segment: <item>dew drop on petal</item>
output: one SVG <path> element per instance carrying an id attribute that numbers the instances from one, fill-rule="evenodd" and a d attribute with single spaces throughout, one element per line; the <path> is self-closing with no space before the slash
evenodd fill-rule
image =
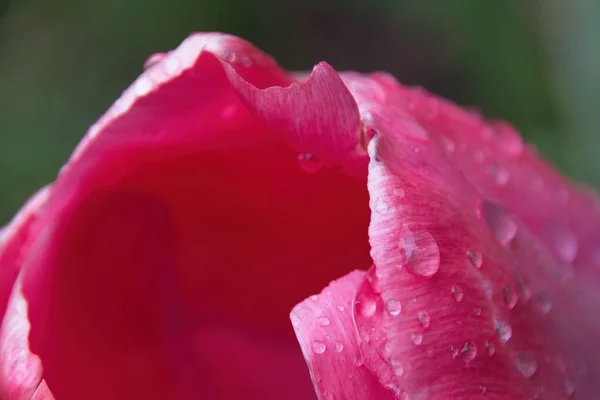
<path id="1" fill-rule="evenodd" d="M 485 344 L 486 349 L 489 356 L 492 356 L 495 352 L 495 345 L 489 341 L 486 341 Z"/>
<path id="2" fill-rule="evenodd" d="M 323 162 L 317 157 L 309 153 L 302 153 L 298 155 L 298 162 L 302 170 L 308 173 L 315 173 L 319 171 L 323 166 Z"/>
<path id="3" fill-rule="evenodd" d="M 526 302 L 531 298 L 532 294 L 530 289 L 521 276 L 516 278 L 518 293 L 520 298 L 523 304 L 524 303 Z"/>
<path id="4" fill-rule="evenodd" d="M 503 186 L 507 184 L 510 176 L 508 170 L 498 164 L 494 162 L 488 167 L 488 171 L 498 186 Z"/>
<path id="5" fill-rule="evenodd" d="M 454 284 L 451 287 L 451 293 L 456 302 L 460 303 L 463 299 L 464 295 L 463 289 L 458 285 Z"/>
<path id="6" fill-rule="evenodd" d="M 502 245 L 506 246 L 512 241 L 516 234 L 518 229 L 517 224 L 513 218 L 501 207 L 489 201 L 484 200 L 482 206 L 482 214 L 489 228 L 494 236 Z"/>
<path id="7" fill-rule="evenodd" d="M 404 371 L 404 369 L 403 365 L 400 361 L 393 359 L 389 361 L 392 368 L 392 370 L 395 376 L 399 377 L 403 375 Z"/>
<path id="8" fill-rule="evenodd" d="M 311 347 L 314 353 L 317 354 L 324 354 L 327 348 L 326 344 L 322 341 L 316 340 L 311 343 Z"/>
<path id="9" fill-rule="evenodd" d="M 509 124 L 498 122 L 491 125 L 490 128 L 495 141 L 500 144 L 504 152 L 508 155 L 514 157 L 519 157 L 522 153 L 524 149 L 524 144 L 522 139 L 519 135 Z"/>
<path id="10" fill-rule="evenodd" d="M 340 342 L 336 342 L 335 345 L 335 352 L 339 353 L 343 351 L 344 347 L 344 345 Z"/>
<path id="11" fill-rule="evenodd" d="M 481 268 L 483 263 L 483 258 L 482 253 L 476 250 L 468 250 L 466 253 L 469 260 L 472 265 L 477 268 Z"/>
<path id="12" fill-rule="evenodd" d="M 436 274 L 439 269 L 440 261 L 440 255 L 438 246 L 434 238 L 428 231 L 420 230 L 413 232 L 406 227 L 404 230 L 404 235 L 399 245 L 400 249 L 404 254 L 406 269 L 414 275 L 425 277 L 430 277 Z"/>
<path id="13" fill-rule="evenodd" d="M 331 322 L 329 318 L 324 316 L 317 318 L 317 324 L 324 327 L 331 325 Z"/>
<path id="14" fill-rule="evenodd" d="M 508 342 L 511 339 L 512 335 L 512 328 L 510 324 L 506 321 L 504 320 L 496 320 L 494 323 L 494 329 L 500 340 L 504 343 Z"/>
<path id="15" fill-rule="evenodd" d="M 389 315 L 394 316 L 396 316 L 400 314 L 401 310 L 401 304 L 399 300 L 395 299 L 389 299 L 386 303 L 386 311 Z"/>
<path id="16" fill-rule="evenodd" d="M 467 340 L 463 345 L 461 348 L 460 353 L 463 360 L 467 361 L 471 361 L 476 358 L 477 352 L 477 348 L 475 344 L 472 340 Z"/>
<path id="17" fill-rule="evenodd" d="M 551 232 L 552 237 L 556 253 L 562 262 L 569 263 L 574 261 L 577 255 L 578 249 L 578 245 L 577 240 L 573 234 L 566 229 L 562 228 L 554 228 Z"/>
<path id="18" fill-rule="evenodd" d="M 552 308 L 552 304 L 550 300 L 547 296 L 543 295 L 536 295 L 534 299 L 534 303 L 537 310 L 544 314 L 548 314 L 551 310 Z"/>
<path id="19" fill-rule="evenodd" d="M 453 154 L 455 152 L 456 146 L 455 142 L 451 139 L 447 137 L 443 136 L 440 139 L 443 148 L 445 152 L 449 155 Z"/>
<path id="20" fill-rule="evenodd" d="M 519 372 L 525 377 L 530 377 L 534 375 L 537 370 L 537 363 L 535 359 L 531 353 L 524 351 L 522 351 L 517 354 L 515 361 L 515 364 Z"/>
<path id="21" fill-rule="evenodd" d="M 410 334 L 410 338 L 413 343 L 413 344 L 417 345 L 417 346 L 422 344 L 423 339 L 423 335 L 419 333 L 413 332 Z"/>
<path id="22" fill-rule="evenodd" d="M 506 305 L 509 309 L 513 309 L 516 305 L 518 301 L 518 297 L 516 292 L 510 285 L 506 285 L 503 289 L 503 298 Z"/>
<path id="23" fill-rule="evenodd" d="M 341 305 L 339 305 L 338 304 L 337 309 L 342 312 L 345 310 L 345 307 Z"/>
<path id="24" fill-rule="evenodd" d="M 450 348 L 451 355 L 454 360 L 458 355 L 459 351 L 455 346 L 451 345 Z"/>
<path id="25" fill-rule="evenodd" d="M 430 327 L 431 318 L 430 317 L 429 313 L 426 311 L 419 311 L 417 315 L 418 317 L 418 319 L 422 327 L 426 329 Z"/>

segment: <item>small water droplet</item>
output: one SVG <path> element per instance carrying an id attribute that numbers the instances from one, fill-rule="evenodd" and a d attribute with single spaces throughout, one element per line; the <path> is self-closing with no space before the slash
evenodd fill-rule
<path id="1" fill-rule="evenodd" d="M 323 166 L 323 162 L 317 157 L 309 153 L 302 153 L 298 155 L 298 160 L 299 164 L 303 171 L 310 173 L 315 173 L 319 171 Z"/>
<path id="2" fill-rule="evenodd" d="M 148 57 L 144 64 L 144 68 L 146 69 L 150 68 L 155 65 L 162 61 L 165 58 L 166 54 L 164 53 L 155 53 Z"/>
<path id="3" fill-rule="evenodd" d="M 574 261 L 577 255 L 578 249 L 578 245 L 576 237 L 569 231 L 563 228 L 551 228 L 551 234 L 553 239 L 555 250 L 560 260 L 566 263 L 570 263 Z"/>
<path id="4" fill-rule="evenodd" d="M 405 225 L 402 239 L 399 244 L 400 249 L 403 253 L 404 263 L 408 271 L 415 275 L 425 277 L 430 277 L 436 274 L 439 269 L 440 261 L 440 257 L 438 245 L 432 235 L 427 230 L 417 230 L 413 232 Z"/>
<path id="5" fill-rule="evenodd" d="M 399 377 L 403 375 L 404 371 L 404 369 L 403 364 L 399 361 L 395 359 L 390 360 L 390 362 L 392 369 L 392 370 L 395 376 Z"/>
<path id="6" fill-rule="evenodd" d="M 459 303 L 463 300 L 464 294 L 463 290 L 459 285 L 453 284 L 451 288 L 451 293 L 455 300 L 455 301 Z"/>
<path id="7" fill-rule="evenodd" d="M 492 298 L 493 294 L 493 288 L 492 283 L 488 280 L 483 280 L 482 283 L 483 290 L 486 297 L 488 298 Z"/>
<path id="8" fill-rule="evenodd" d="M 484 200 L 482 206 L 482 213 L 489 228 L 496 239 L 504 246 L 508 245 L 516 235 L 518 227 L 514 219 L 501 207 L 489 201 Z"/>
<path id="9" fill-rule="evenodd" d="M 339 305 L 338 304 L 337 309 L 342 312 L 345 310 L 345 307 L 341 305 Z"/>
<path id="10" fill-rule="evenodd" d="M 493 178 L 497 185 L 502 186 L 507 184 L 510 176 L 509 171 L 495 162 L 490 164 L 488 168 L 488 172 Z"/>
<path id="11" fill-rule="evenodd" d="M 324 354 L 327 348 L 326 344 L 322 341 L 316 340 L 317 341 L 313 341 L 311 344 L 312 349 L 315 354 Z"/>
<path id="12" fill-rule="evenodd" d="M 519 291 L 519 296 L 522 302 L 523 303 L 527 302 L 531 297 L 532 295 L 531 291 L 521 276 L 516 278 L 518 293 Z"/>
<path id="13" fill-rule="evenodd" d="M 344 345 L 340 342 L 336 342 L 335 345 L 335 352 L 339 353 L 343 351 L 344 347 Z"/>
<path id="14" fill-rule="evenodd" d="M 476 316 L 480 316 L 482 312 L 482 309 L 479 307 L 475 307 L 473 311 Z"/>
<path id="15" fill-rule="evenodd" d="M 472 265 L 477 268 L 481 268 L 483 263 L 483 258 L 482 253 L 476 250 L 468 250 L 466 253 L 469 260 Z"/>
<path id="16" fill-rule="evenodd" d="M 535 359 L 531 353 L 524 351 L 522 351 L 517 354 L 515 362 L 518 371 L 525 377 L 530 377 L 534 375 L 537 370 L 537 363 Z"/>
<path id="17" fill-rule="evenodd" d="M 495 353 L 495 346 L 494 344 L 487 340 L 485 341 L 485 345 L 488 355 L 491 356 Z"/>
<path id="18" fill-rule="evenodd" d="M 552 304 L 550 300 L 547 296 L 540 294 L 535 297 L 534 302 L 535 306 L 538 310 L 544 314 L 548 314 L 551 310 L 552 308 Z"/>
<path id="19" fill-rule="evenodd" d="M 496 333 L 502 342 L 505 343 L 509 341 L 511 339 L 512 335 L 512 327 L 507 321 L 499 319 L 494 321 L 494 329 Z"/>
<path id="20" fill-rule="evenodd" d="M 513 309 L 516 305 L 518 301 L 517 293 L 516 293 L 510 285 L 506 285 L 503 289 L 503 298 L 505 303 L 509 309 Z"/>
<path id="21" fill-rule="evenodd" d="M 311 301 L 317 301 L 319 297 L 318 295 L 311 295 L 310 298 Z"/>
<path id="22" fill-rule="evenodd" d="M 464 360 L 468 362 L 474 360 L 477 354 L 477 348 L 475 344 L 472 340 L 467 340 L 463 345 L 460 351 L 461 356 Z"/>
<path id="23" fill-rule="evenodd" d="M 506 154 L 513 157 L 517 157 L 521 155 L 524 148 L 524 144 L 522 139 L 513 127 L 506 123 L 502 122 L 495 122 L 490 127 L 490 131 L 494 139 L 502 148 L 505 153 Z"/>
<path id="24" fill-rule="evenodd" d="M 448 155 L 452 154 L 455 152 L 456 146 L 454 141 L 448 137 L 442 136 L 440 139 L 443 148 Z"/>
<path id="25" fill-rule="evenodd" d="M 575 389 L 574 385 L 570 380 L 566 379 L 563 382 L 564 389 L 567 396 L 571 396 L 574 393 Z"/>
<path id="26" fill-rule="evenodd" d="M 386 310 L 388 314 L 392 316 L 396 316 L 400 314 L 401 310 L 401 304 L 399 300 L 395 299 L 389 299 L 386 303 Z"/>
<path id="27" fill-rule="evenodd" d="M 317 324 L 324 327 L 332 325 L 331 324 L 331 322 L 329 318 L 324 316 L 317 318 Z"/>
<path id="28" fill-rule="evenodd" d="M 356 301 L 356 310 L 358 314 L 364 317 L 372 317 L 377 310 L 377 302 L 371 297 L 364 296 Z"/>
<path id="29" fill-rule="evenodd" d="M 419 333 L 413 332 L 410 334 L 410 338 L 413 343 L 413 344 L 417 345 L 417 346 L 422 344 L 423 339 L 423 335 Z"/>
<path id="30" fill-rule="evenodd" d="M 487 387 L 482 385 L 479 385 L 478 387 L 480 392 L 483 394 L 485 394 L 487 391 Z"/>
<path id="31" fill-rule="evenodd" d="M 431 318 L 430 317 L 429 313 L 426 311 L 419 311 L 417 315 L 418 317 L 418 319 L 422 327 L 426 329 L 430 327 Z"/>
<path id="32" fill-rule="evenodd" d="M 364 365 L 364 360 L 362 356 L 361 355 L 357 355 L 359 356 L 354 357 L 353 362 L 355 366 L 359 367 L 363 365 Z"/>

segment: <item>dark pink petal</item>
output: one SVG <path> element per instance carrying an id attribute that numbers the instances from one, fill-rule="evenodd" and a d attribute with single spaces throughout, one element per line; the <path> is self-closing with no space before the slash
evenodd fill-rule
<path id="1" fill-rule="evenodd" d="M 363 271 L 355 271 L 332 283 L 318 295 L 313 295 L 296 306 L 291 313 L 291 320 L 304 355 L 309 367 L 315 388 L 320 399 L 326 400 L 339 399 L 374 400 L 394 399 L 393 393 L 383 387 L 372 373 L 366 368 L 358 345 L 352 313 L 352 301 L 364 275 Z"/>
<path id="2" fill-rule="evenodd" d="M 477 153 L 478 124 L 463 111 L 448 112 L 444 133 L 441 124 L 434 129 L 419 119 L 441 114 L 442 101 L 425 96 L 420 99 L 431 106 L 414 118 L 415 107 L 384 77 L 379 88 L 360 92 L 350 86 L 362 112 L 371 115 L 370 127 L 379 133 L 370 145 L 369 188 L 373 213 L 369 232 L 375 268 L 369 271 L 356 297 L 356 322 L 362 341 L 366 364 L 383 382 L 409 398 L 444 398 L 463 399 L 484 397 L 493 399 L 564 398 L 576 394 L 583 399 L 593 399 L 597 392 L 598 322 L 598 297 L 572 267 L 564 264 L 566 260 L 545 242 L 531 221 L 522 219 L 513 210 L 518 206 L 499 195 L 507 185 L 496 173 L 466 161 L 462 165 L 454 156 L 458 152 L 480 159 Z M 514 180 L 521 176 L 518 168 L 542 171 L 547 182 L 555 178 L 569 194 L 580 195 L 531 155 L 514 163 Z M 495 150 L 494 155 L 504 152 L 506 159 L 523 157 L 527 150 L 519 149 L 518 139 L 503 132 L 508 148 L 501 141 L 482 146 L 483 151 Z M 521 186 L 521 207 L 530 207 L 538 200 L 525 195 L 527 187 Z M 564 214 L 545 213 L 547 222 L 561 221 Z M 447 134 L 458 126 L 456 137 L 448 140 Z M 383 99 L 376 94 L 383 88 L 389 90 Z M 574 211 L 565 210 L 574 221 L 578 218 Z M 540 208 L 553 201 L 543 199 Z M 519 186 L 514 186 L 512 194 L 516 197 Z"/>
<path id="3" fill-rule="evenodd" d="M 43 377 L 54 395 L 61 400 L 92 398 L 196 399 L 208 393 L 254 399 L 302 398 L 312 391 L 308 375 L 299 373 L 304 363 L 288 321 L 289 310 L 303 298 L 353 268 L 372 264 L 368 252 L 368 196 L 363 180 L 340 172 L 341 167 L 330 162 L 325 166 L 299 153 L 291 134 L 275 130 L 263 107 L 276 107 L 273 103 L 250 108 L 239 97 L 238 83 L 251 84 L 253 93 L 264 88 L 287 85 L 292 81 L 272 60 L 244 41 L 224 34 L 197 34 L 186 40 L 177 50 L 157 59 L 91 130 L 58 177 L 43 213 L 34 225 L 41 231 L 25 256 L 21 280 L 31 323 L 29 344 L 43 364 Z M 293 104 L 292 98 L 311 99 L 311 86 L 299 85 L 279 93 L 281 104 Z M 250 364 L 257 371 L 239 379 L 237 387 L 226 382 Z M 259 340 L 262 335 L 274 345 L 275 353 Z M 329 142 L 336 150 L 323 149 L 323 154 L 338 154 L 335 142 Z M 340 121 L 328 120 L 331 128 L 345 127 Z M 327 85 L 319 74 L 311 81 Z M 283 384 L 274 384 L 266 381 L 266 376 Z"/>

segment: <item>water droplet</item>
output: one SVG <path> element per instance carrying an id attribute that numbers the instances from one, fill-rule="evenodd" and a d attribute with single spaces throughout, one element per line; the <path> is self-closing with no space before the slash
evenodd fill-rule
<path id="1" fill-rule="evenodd" d="M 555 250 L 560 260 L 566 263 L 570 263 L 574 261 L 577 255 L 578 249 L 578 245 L 576 237 L 569 231 L 565 229 L 561 228 L 552 228 L 551 233 L 555 249 Z"/>
<path id="2" fill-rule="evenodd" d="M 419 345 L 421 345 L 423 340 L 423 335 L 419 333 L 412 332 L 410 335 L 410 338 L 413 343 L 418 346 Z"/>
<path id="3" fill-rule="evenodd" d="M 364 360 L 362 356 L 360 355 L 354 357 L 353 362 L 355 366 L 359 367 L 363 365 L 364 365 Z"/>
<path id="4" fill-rule="evenodd" d="M 345 307 L 341 305 L 339 305 L 338 304 L 337 309 L 342 312 L 345 310 Z"/>
<path id="5" fill-rule="evenodd" d="M 502 245 L 506 246 L 512 241 L 516 234 L 518 229 L 517 224 L 513 218 L 501 207 L 489 201 L 484 200 L 482 206 L 482 213 L 489 228 L 494 236 Z"/>
<path id="6" fill-rule="evenodd" d="M 336 342 L 335 345 L 335 352 L 339 353 L 343 351 L 344 347 L 344 345 L 340 342 Z"/>
<path id="7" fill-rule="evenodd" d="M 422 327 L 426 329 L 430 327 L 431 318 L 430 317 L 429 313 L 426 311 L 419 311 L 417 315 L 418 317 L 418 319 Z"/>
<path id="8" fill-rule="evenodd" d="M 490 164 L 488 168 L 488 172 L 493 178 L 497 185 L 502 186 L 507 184 L 510 176 L 509 172 L 505 168 L 494 162 L 494 163 Z"/>
<path id="9" fill-rule="evenodd" d="M 476 316 L 480 316 L 482 312 L 482 309 L 479 307 L 475 307 L 473 311 Z"/>
<path id="10" fill-rule="evenodd" d="M 492 283 L 488 280 L 483 280 L 482 283 L 483 290 L 485 295 L 487 298 L 491 298 L 493 294 L 493 290 Z"/>
<path id="11" fill-rule="evenodd" d="M 543 295 L 537 295 L 534 300 L 535 307 L 541 312 L 544 314 L 548 314 L 551 310 L 552 308 L 552 304 L 550 300 L 547 296 Z"/>
<path id="12" fill-rule="evenodd" d="M 463 345 L 460 351 L 461 356 L 466 362 L 471 361 L 476 358 L 477 352 L 477 348 L 475 344 L 472 340 L 467 340 Z"/>
<path id="13" fill-rule="evenodd" d="M 401 310 L 401 304 L 399 300 L 395 299 L 389 299 L 386 303 L 386 310 L 388 314 L 392 316 L 396 316 L 400 314 Z"/>
<path id="14" fill-rule="evenodd" d="M 519 291 L 519 296 L 522 302 L 523 303 L 527 302 L 531 297 L 532 295 L 531 291 L 521 276 L 516 278 L 518 293 Z"/>
<path id="15" fill-rule="evenodd" d="M 303 171 L 310 173 L 315 173 L 319 171 L 323 166 L 323 162 L 317 157 L 309 153 L 302 153 L 298 155 L 298 160 L 299 164 Z"/>
<path id="16" fill-rule="evenodd" d="M 488 355 L 491 356 L 495 353 L 495 345 L 489 341 L 486 340 L 485 343 L 485 345 Z"/>
<path id="17" fill-rule="evenodd" d="M 454 345 L 451 345 L 450 348 L 451 355 L 454 360 L 458 355 L 459 351 Z"/>
<path id="18" fill-rule="evenodd" d="M 355 305 L 357 310 L 358 314 L 364 317 L 372 317 L 377 310 L 377 302 L 371 297 L 364 296 L 357 300 Z"/>
<path id="19" fill-rule="evenodd" d="M 310 298 L 311 301 L 317 301 L 319 297 L 318 295 L 311 295 Z"/>
<path id="20" fill-rule="evenodd" d="M 317 324 L 324 327 L 331 325 L 331 322 L 329 318 L 324 316 L 317 318 Z"/>
<path id="21" fill-rule="evenodd" d="M 326 351 L 327 347 L 325 343 L 323 341 L 315 340 L 317 341 L 313 341 L 311 344 L 312 349 L 315 354 L 322 354 Z"/>
<path id="22" fill-rule="evenodd" d="M 512 327 L 507 321 L 498 319 L 500 320 L 495 320 L 494 325 L 494 329 L 496 333 L 502 342 L 505 343 L 509 341 L 511 339 L 512 335 Z"/>
<path id="23" fill-rule="evenodd" d="M 155 53 L 148 57 L 144 64 L 144 68 L 146 69 L 150 68 L 155 65 L 162 61 L 165 58 L 166 54 L 164 53 Z"/>
<path id="24" fill-rule="evenodd" d="M 524 144 L 522 139 L 513 127 L 506 123 L 500 122 L 496 122 L 491 125 L 490 128 L 493 138 L 502 148 L 505 153 L 506 154 L 513 157 L 517 157 L 521 155 L 524 148 Z"/>
<path id="25" fill-rule="evenodd" d="M 461 302 L 464 296 L 464 294 L 463 289 L 459 286 L 455 284 L 453 284 L 451 288 L 451 292 L 456 302 Z"/>
<path id="26" fill-rule="evenodd" d="M 451 154 L 455 152 L 456 146 L 454 141 L 448 137 L 442 136 L 440 139 L 442 146 L 446 153 L 450 155 Z"/>
<path id="27" fill-rule="evenodd" d="M 571 396 L 574 393 L 575 389 L 574 385 L 570 380 L 566 379 L 563 382 L 564 389 L 567 396 Z"/>
<path id="28" fill-rule="evenodd" d="M 403 365 L 400 361 L 393 359 L 389 361 L 392 368 L 392 370 L 395 376 L 399 377 L 403 375 L 404 371 Z"/>
<path id="29" fill-rule="evenodd" d="M 517 354 L 515 362 L 518 371 L 525 377 L 530 377 L 534 375 L 537 370 L 537 363 L 532 354 L 526 351 L 522 351 Z"/>
<path id="30" fill-rule="evenodd" d="M 468 250 L 466 253 L 469 260 L 471 264 L 477 268 L 481 268 L 483 263 L 483 258 L 482 253 L 476 250 Z"/>
<path id="31" fill-rule="evenodd" d="M 439 249 L 435 240 L 431 234 L 424 230 L 418 230 L 413 232 L 405 225 L 402 239 L 399 245 L 400 249 L 403 253 L 404 263 L 408 271 L 415 275 L 426 277 L 430 277 L 437 273 L 439 269 L 440 259 Z"/>
<path id="32" fill-rule="evenodd" d="M 505 303 L 509 309 L 513 309 L 516 305 L 518 301 L 518 298 L 516 293 L 510 285 L 506 285 L 503 289 L 503 298 Z"/>

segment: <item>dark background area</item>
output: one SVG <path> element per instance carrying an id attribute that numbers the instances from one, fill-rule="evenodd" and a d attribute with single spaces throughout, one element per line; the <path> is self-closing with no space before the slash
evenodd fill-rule
<path id="1" fill-rule="evenodd" d="M 506 119 L 518 127 L 526 138 L 567 174 L 595 186 L 600 187 L 600 101 L 600 2 L 595 0 L 410 0 L 107 0 L 101 1 L 81 0 L 0 0 L 0 224 L 5 222 L 38 187 L 52 180 L 82 135 L 141 71 L 143 62 L 151 53 L 173 49 L 192 31 L 223 31 L 242 36 L 274 56 L 283 67 L 294 70 L 308 69 L 323 59 L 339 70 L 388 70 L 404 83 L 421 85 L 461 104 L 480 109 L 489 117 Z"/>

